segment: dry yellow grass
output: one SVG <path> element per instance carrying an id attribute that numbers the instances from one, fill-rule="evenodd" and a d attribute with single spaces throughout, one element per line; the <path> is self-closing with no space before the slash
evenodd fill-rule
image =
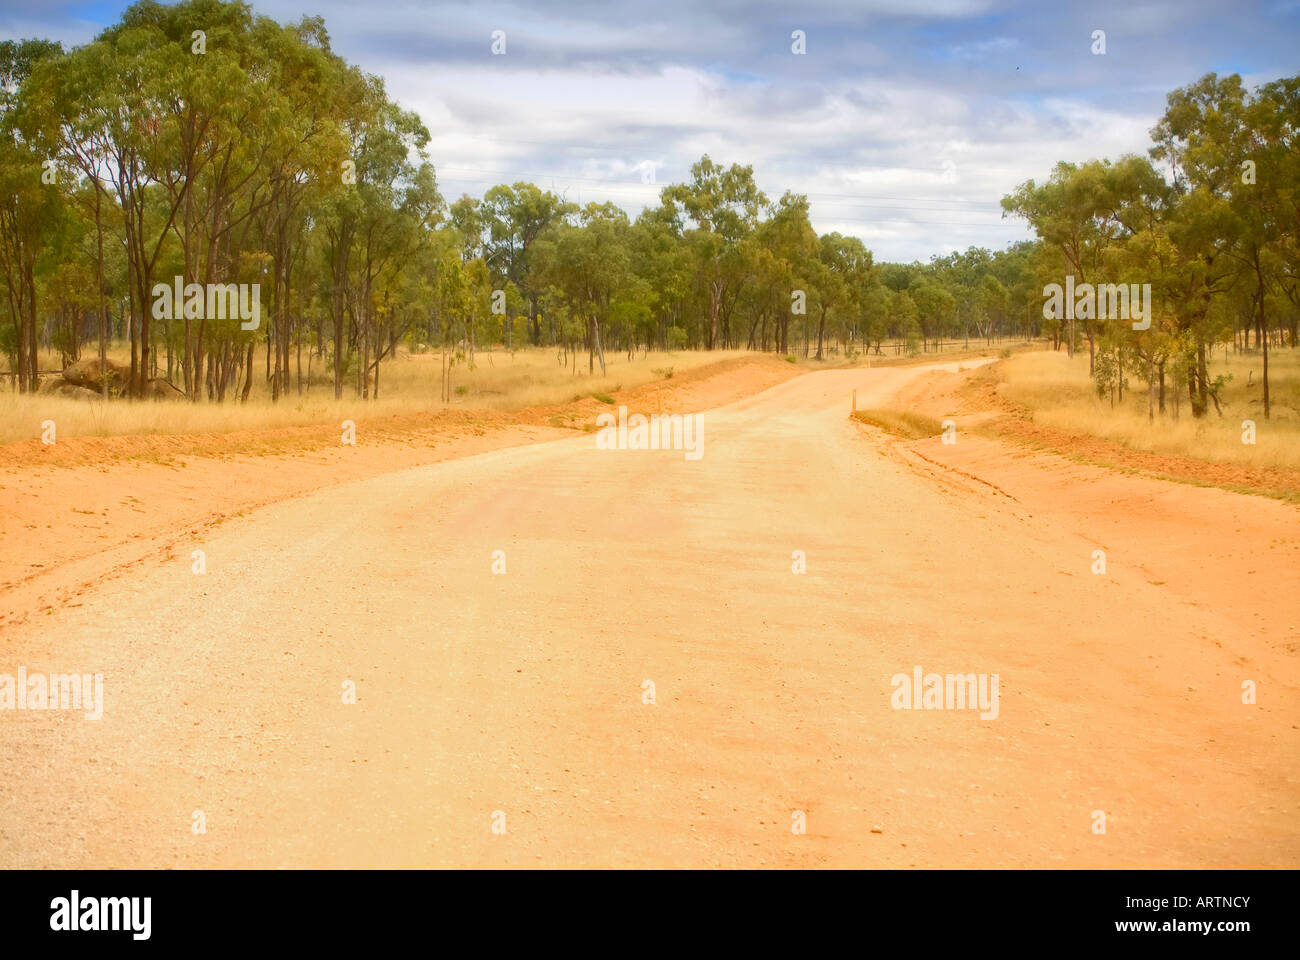
<path id="1" fill-rule="evenodd" d="M 586 354 L 579 355 L 577 368 L 560 366 L 558 352 L 550 348 L 529 348 L 510 353 L 498 348 L 491 352 L 478 351 L 473 371 L 462 361 L 452 370 L 453 406 L 502 410 L 558 404 L 593 394 L 608 394 L 733 358 L 754 355 L 745 351 L 693 351 L 638 353 L 630 361 L 625 353 L 606 353 L 606 373 L 602 376 L 598 363 L 593 373 L 588 374 Z M 402 396 L 426 396 L 438 410 L 440 354 L 404 354 L 384 366 L 381 383 L 384 390 L 392 389 Z"/>
<path id="2" fill-rule="evenodd" d="M 335 401 L 330 373 L 317 358 L 311 365 L 311 386 L 301 396 L 296 389 L 296 358 L 290 357 L 295 379 L 289 395 L 274 404 L 265 375 L 265 351 L 259 348 L 254 359 L 255 381 L 247 405 L 229 397 L 225 403 L 91 401 L 41 394 L 24 396 L 13 391 L 9 376 L 0 376 L 0 444 L 40 437 L 42 421 L 54 420 L 58 437 L 138 435 L 161 436 L 221 433 L 338 423 L 343 420 L 417 415 L 449 409 L 517 410 L 526 407 L 556 405 L 590 395 L 607 397 L 614 392 L 737 357 L 761 355 L 750 351 L 690 351 L 639 353 L 630 361 L 625 353 L 606 353 L 606 375 L 588 373 L 585 353 L 579 356 L 576 370 L 559 362 L 559 354 L 552 348 L 526 348 L 511 353 L 499 348 L 477 351 L 473 369 L 462 359 L 452 368 L 452 399 L 449 405 L 440 401 L 440 353 L 400 353 L 381 364 L 378 400 L 356 400 L 351 379 L 345 381 L 343 398 Z M 955 347 L 918 356 L 896 355 L 887 344 L 883 356 L 858 354 L 851 363 L 864 366 L 889 366 L 994 355 L 996 348 L 973 344 L 971 350 Z M 847 365 L 843 355 L 829 355 L 825 361 L 804 360 L 800 350 L 795 362 L 800 368 L 819 369 Z M 128 364 L 129 354 L 121 343 L 109 350 L 109 359 Z M 58 355 L 42 354 L 40 369 L 58 369 Z M 93 358 L 96 349 L 90 344 L 85 355 Z"/>
<path id="3" fill-rule="evenodd" d="M 355 398 L 351 381 L 344 384 L 344 397 L 336 402 L 328 375 L 319 362 L 313 364 L 311 389 L 300 396 L 293 387 L 289 396 L 274 404 L 263 376 L 265 357 L 260 351 L 255 360 L 256 381 L 247 405 L 228 398 L 224 404 L 176 401 L 142 402 L 85 400 L 40 394 L 24 395 L 14 392 L 7 376 L 0 385 L 0 444 L 40 437 L 44 420 L 54 420 L 58 437 L 130 435 L 188 435 L 336 423 L 348 419 L 406 416 L 449 409 L 513 410 L 532 406 L 558 404 L 592 394 L 607 394 L 663 378 L 669 370 L 677 374 L 745 354 L 741 351 L 691 351 L 639 354 L 629 361 L 626 354 L 606 353 L 606 375 L 587 373 L 585 355 L 579 358 L 577 371 L 559 364 L 555 349 L 530 348 L 510 353 L 503 350 L 478 351 L 473 370 L 463 360 L 452 369 L 452 403 L 444 405 L 440 396 L 440 354 L 402 354 L 381 364 L 379 399 L 366 402 Z M 42 357 L 41 369 L 58 368 L 56 357 Z M 130 359 L 119 350 L 110 351 L 110 357 L 123 363 Z"/>
<path id="4" fill-rule="evenodd" d="M 915 411 L 886 409 L 868 409 L 858 411 L 852 415 L 860 421 L 879 428 L 892 435 L 911 440 L 941 435 L 943 428 L 941 421 Z"/>
<path id="5" fill-rule="evenodd" d="M 1138 450 L 1260 468 L 1300 469 L 1300 352 L 1286 349 L 1270 351 L 1271 419 L 1264 419 L 1262 399 L 1262 355 L 1216 351 L 1211 365 L 1211 377 L 1224 373 L 1233 376 L 1221 392 L 1222 417 L 1212 407 L 1206 417 L 1194 420 L 1187 397 L 1182 397 L 1180 419 L 1174 420 L 1172 388 L 1166 387 L 1167 414 L 1149 422 L 1147 388 L 1140 372 L 1129 374 L 1132 390 L 1126 390 L 1123 402 L 1112 406 L 1108 398 L 1098 398 L 1089 374 L 1086 350 L 1069 359 L 1064 352 L 1039 352 L 1019 355 L 999 365 L 1000 392 L 1007 398 L 1030 409 L 1035 423 L 1062 430 L 1094 435 Z M 1242 422 L 1252 419 L 1256 426 L 1256 444 L 1244 444 Z"/>

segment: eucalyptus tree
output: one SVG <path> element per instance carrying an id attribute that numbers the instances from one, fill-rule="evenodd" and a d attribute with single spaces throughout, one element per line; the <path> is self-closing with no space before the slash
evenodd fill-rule
<path id="1" fill-rule="evenodd" d="M 197 155 L 201 138 L 192 127 L 200 122 L 187 107 L 177 108 L 194 55 L 189 31 L 182 35 L 184 18 L 201 10 L 211 16 L 238 19 L 248 15 L 244 5 L 194 0 L 170 9 L 153 2 L 136 3 L 94 41 L 51 63 L 40 75 L 65 154 L 88 175 L 106 180 L 123 215 L 132 318 L 131 357 L 131 390 L 139 396 L 150 374 L 153 337 L 151 301 L 156 271 L 203 160 Z"/>
<path id="2" fill-rule="evenodd" d="M 538 239 L 536 249 L 540 281 L 560 294 L 571 312 L 584 320 L 590 373 L 598 360 L 603 374 L 606 368 L 601 334 L 602 326 L 607 326 L 617 297 L 635 277 L 631 267 L 631 226 L 625 212 L 614 205 L 590 203 L 578 214 L 576 223 L 560 222 L 546 229 Z"/>
<path id="3" fill-rule="evenodd" d="M 1032 179 L 1020 185 L 1014 193 L 1001 199 L 1005 214 L 1019 216 L 1028 221 L 1043 241 L 1059 250 L 1076 285 L 1099 280 L 1107 249 L 1141 227 L 1143 217 L 1156 207 L 1165 184 L 1146 160 L 1129 155 L 1112 164 L 1109 160 L 1094 160 L 1080 165 L 1064 162 L 1058 163 L 1047 181 L 1039 186 Z M 1083 317 L 1083 336 L 1088 340 L 1090 374 L 1095 366 L 1096 342 L 1101 328 L 1095 317 Z M 1076 340 L 1074 310 L 1070 310 L 1067 349 L 1072 356 Z"/>
<path id="4" fill-rule="evenodd" d="M 766 198 L 754 182 L 752 167 L 733 164 L 729 169 L 717 164 L 706 154 L 691 167 L 690 182 L 666 186 L 661 193 L 661 201 L 674 217 L 684 215 L 693 225 L 699 241 L 695 248 L 699 259 L 697 267 L 698 275 L 708 294 L 708 322 L 705 345 L 711 351 L 718 342 L 718 326 L 728 288 L 728 267 L 742 239 L 754 229 Z"/>
<path id="5" fill-rule="evenodd" d="M 970 323 L 974 325 L 977 334 L 987 342 L 991 342 L 995 331 L 1001 330 L 1006 319 L 1009 301 L 1008 292 L 997 276 L 991 272 L 983 274 L 972 292 L 972 302 L 968 317 Z M 969 327 L 966 327 L 966 338 L 969 342 Z"/>
<path id="6" fill-rule="evenodd" d="M 480 201 L 463 193 L 462 196 L 450 204 L 448 212 L 448 225 L 460 242 L 462 262 L 468 262 L 477 258 L 486 258 L 488 251 L 488 245 L 484 235 L 487 228 L 487 215 Z"/>
<path id="7" fill-rule="evenodd" d="M 817 262 L 814 276 L 812 301 L 818 311 L 816 360 L 824 360 L 824 343 L 828 313 L 841 313 L 847 318 L 854 317 L 860 290 L 872 264 L 871 255 L 858 238 L 842 236 L 838 233 L 829 233 L 820 237 Z"/>
<path id="8" fill-rule="evenodd" d="M 865 352 L 872 349 L 879 356 L 883 342 L 888 335 L 891 321 L 891 295 L 889 289 L 882 283 L 878 270 L 873 270 L 861 291 L 858 304 L 861 334 Z"/>
<path id="9" fill-rule="evenodd" d="M 417 116 L 384 100 L 374 123 L 362 128 L 362 135 L 354 144 L 358 172 L 357 189 L 361 202 L 355 233 L 355 275 L 351 300 L 361 356 L 358 377 L 358 394 L 364 399 L 370 397 L 370 379 L 384 353 L 382 347 L 383 329 L 375 320 L 375 288 L 383 273 L 402 269 L 404 258 L 410 255 L 438 220 L 442 203 L 432 168 L 424 158 L 429 135 Z M 382 96 L 382 86 L 377 86 L 375 95 Z"/>
<path id="10" fill-rule="evenodd" d="M 693 272 L 688 253 L 674 217 L 666 207 L 646 207 L 633 224 L 629 236 L 633 268 L 656 294 L 651 309 L 654 322 L 653 337 L 660 350 L 669 350 L 670 330 L 684 331 L 683 318 L 691 290 Z M 552 327 L 552 343 L 556 332 Z"/>
<path id="11" fill-rule="evenodd" d="M 544 191 L 533 184 L 521 181 L 512 186 L 500 185 L 488 190 L 478 210 L 486 228 L 486 261 L 497 276 L 513 284 L 527 300 L 530 336 L 535 346 L 541 343 L 539 308 L 541 291 L 534 281 L 531 266 L 532 247 L 538 236 L 549 226 L 577 212 L 578 206 L 565 201 L 550 191 Z"/>
<path id="12" fill-rule="evenodd" d="M 1154 143 L 1150 156 L 1168 166 L 1173 178 L 1173 204 L 1167 218 L 1169 234 L 1179 259 L 1166 280 L 1176 292 L 1174 305 L 1183 342 L 1192 355 L 1187 358 L 1187 387 L 1194 417 L 1206 415 L 1215 384 L 1208 373 L 1208 351 L 1233 321 L 1217 308 L 1232 286 L 1241 280 L 1240 236 L 1243 227 L 1240 206 L 1234 211 L 1232 198 L 1244 173 L 1235 163 L 1241 155 L 1241 113 L 1245 94 L 1239 77 L 1209 74 L 1193 84 L 1168 94 L 1166 112 L 1152 132 Z"/>
<path id="13" fill-rule="evenodd" d="M 932 277 L 926 277 L 908 290 L 917 310 L 917 317 L 922 336 L 922 348 L 924 351 L 927 340 L 934 339 L 938 348 L 951 323 L 955 319 L 956 299 L 942 284 Z"/>
<path id="14" fill-rule="evenodd" d="M 768 255 L 758 275 L 758 282 L 763 286 L 762 305 L 771 311 L 773 322 L 773 348 L 785 356 L 789 351 L 789 325 L 797 297 L 794 292 L 801 291 L 806 296 L 821 259 L 822 250 L 820 241 L 810 222 L 807 196 L 786 191 L 779 200 L 769 205 L 766 216 L 755 232 L 755 240 Z"/>
<path id="15" fill-rule="evenodd" d="M 301 279 L 295 292 L 294 271 L 308 261 L 309 231 L 316 226 L 320 206 L 347 189 L 356 172 L 345 128 L 353 102 L 348 94 L 365 88 L 357 72 L 332 53 L 322 20 L 307 17 L 295 26 L 282 27 L 259 17 L 258 30 L 267 58 L 260 66 L 265 84 L 275 91 L 265 148 L 260 158 L 260 189 L 248 207 L 264 210 L 264 245 L 273 257 L 272 320 L 267 336 L 272 336 L 277 357 L 272 378 L 273 400 L 288 390 L 290 343 L 302 339 L 295 327 L 302 321 L 290 311 L 291 298 L 296 291 L 299 304 L 304 299 Z"/>
<path id="16" fill-rule="evenodd" d="M 9 345 L 15 364 L 18 389 L 23 392 L 36 390 L 38 383 L 37 304 L 37 263 L 64 212 L 54 157 L 47 130 L 34 121 L 24 102 L 28 81 L 42 66 L 61 59 L 62 49 L 58 44 L 39 40 L 0 42 L 0 261 L 13 333 Z"/>

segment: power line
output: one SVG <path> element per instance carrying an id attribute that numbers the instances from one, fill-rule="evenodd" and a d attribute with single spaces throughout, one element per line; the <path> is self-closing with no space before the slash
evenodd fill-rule
<path id="1" fill-rule="evenodd" d="M 639 184 L 628 181 L 550 175 L 539 177 L 516 173 L 506 179 L 537 181 L 541 179 L 553 183 L 557 180 L 579 183 L 594 183 L 606 185 L 606 193 L 633 197 L 644 202 L 656 200 L 663 185 L 655 184 Z M 902 212 L 971 214 L 980 215 L 982 211 L 938 206 L 920 207 L 892 204 L 858 203 L 840 200 L 832 200 L 828 203 L 816 203 L 822 211 L 827 206 Z M 458 183 L 496 186 L 502 183 L 501 175 L 491 178 L 454 176 L 439 178 L 445 183 Z M 977 225 L 983 221 L 912 221 L 917 222 L 944 223 L 950 225 Z M 809 198 L 844 196 L 832 194 L 806 194 Z M 645 194 L 646 188 L 654 192 L 650 197 Z M 852 220 L 853 218 L 832 215 L 844 220 Z M 461 169 L 446 166 L 444 170 Z"/>
<path id="2" fill-rule="evenodd" d="M 815 214 L 818 219 L 837 222 L 875 224 L 898 222 L 921 225 L 934 225 L 989 228 L 997 227 L 1004 222 L 1001 218 L 993 222 L 979 220 L 957 221 L 941 221 L 894 215 L 889 215 L 871 219 L 848 217 L 832 212 L 828 212 L 819 206 Z M 499 181 L 462 178 L 447 178 L 443 183 L 478 184 L 497 185 Z M 935 208 L 922 208 L 917 212 L 946 212 Z M 904 207 L 884 207 L 888 211 L 909 211 Z M 605 193 L 620 194 L 619 188 L 606 188 Z M 951 211 L 959 213 L 964 213 L 969 211 Z"/>
<path id="3" fill-rule="evenodd" d="M 521 179 L 535 181 L 562 179 L 576 182 L 597 183 L 638 187 L 649 187 L 659 190 L 664 185 L 639 183 L 632 180 L 590 177 L 552 173 L 538 174 L 509 169 L 495 170 L 451 164 L 443 166 L 435 165 L 435 170 L 469 170 L 475 173 L 501 178 L 493 182 L 498 183 L 511 179 Z M 998 201 L 970 200 L 955 198 L 929 198 L 866 194 L 855 194 L 820 192 L 806 192 L 803 196 L 849 200 L 881 200 L 939 204 L 961 204 L 979 207 L 997 207 Z M 456 179 L 473 179 L 469 178 L 451 178 Z"/>
<path id="4" fill-rule="evenodd" d="M 456 134 L 451 138 L 479 140 L 496 143 L 518 143 L 555 148 L 557 144 L 553 141 L 494 137 L 466 134 Z M 820 160 L 817 164 L 822 167 L 838 167 L 855 170 L 865 169 L 892 170 L 898 169 L 897 164 L 874 164 L 855 161 L 851 162 L 840 161 Z M 563 150 L 585 150 L 615 154 L 627 159 L 629 152 L 626 148 L 605 147 L 587 144 L 563 144 Z M 986 203 L 989 201 L 969 201 L 959 200 L 952 202 L 973 203 Z M 903 198 L 896 199 L 912 199 L 923 200 L 928 198 Z M 895 199 L 891 197 L 876 197 L 880 199 Z M 775 163 L 784 165 L 781 160 Z M 936 169 L 943 170 L 942 166 Z"/>

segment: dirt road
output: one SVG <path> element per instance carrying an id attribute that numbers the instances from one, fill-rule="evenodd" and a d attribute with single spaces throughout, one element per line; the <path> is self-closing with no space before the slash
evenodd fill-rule
<path id="1" fill-rule="evenodd" d="M 1051 465 L 1027 463 L 1023 496 L 1012 473 L 994 483 L 916 457 L 847 417 L 851 389 L 862 406 L 881 405 L 919 372 L 898 368 L 815 372 L 703 415 L 702 459 L 674 451 L 599 450 L 592 434 L 388 473 L 262 508 L 205 533 L 206 574 L 193 574 L 189 554 L 144 562 L 49 615 L 7 628 L 0 642 L 0 671 L 103 673 L 106 704 L 100 721 L 61 711 L 0 711 L 0 867 L 29 866 L 1117 866 L 1300 866 L 1300 649 L 1296 509 L 1270 500 L 1123 476 L 1126 494 L 1108 501 L 1097 478 L 1092 511 L 1052 510 Z M 1166 536 L 1179 520 L 1143 507 L 1170 495 L 1196 510 L 1207 543 L 1230 543 L 1252 566 L 1244 594 L 1205 604 L 1195 578 L 1247 577 L 1243 569 L 1197 568 Z M 998 675 L 997 717 L 966 709 L 893 709 L 891 677 L 923 673 Z M 1097 548 L 1107 551 L 1107 573 L 1091 573 Z M 1243 703 L 1243 681 L 1254 683 L 1256 703 Z"/>

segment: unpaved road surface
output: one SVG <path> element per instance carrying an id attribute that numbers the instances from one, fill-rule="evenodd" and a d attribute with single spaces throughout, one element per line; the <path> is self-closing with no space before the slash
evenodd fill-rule
<path id="1" fill-rule="evenodd" d="M 1027 494 L 1016 495 L 1014 470 L 992 484 L 977 469 L 1006 459 L 985 442 L 963 466 L 939 464 L 939 445 L 923 460 L 847 417 L 851 389 L 862 406 L 883 405 L 919 371 L 899 368 L 812 373 L 703 415 L 703 454 L 598 450 L 593 435 L 523 446 L 362 479 L 264 507 L 203 533 L 206 574 L 193 574 L 189 552 L 144 561 L 53 612 L 4 629 L 0 671 L 102 673 L 106 704 L 100 721 L 61 711 L 0 712 L 0 867 L 87 866 L 1300 866 L 1297 510 L 1272 500 L 1122 476 L 1124 495 L 1107 499 L 1104 476 L 1091 480 L 1092 508 L 1054 511 L 1050 464 L 1026 463 Z M 893 709 L 891 677 L 923 672 L 999 675 L 999 711 Z M 1165 536 L 1179 521 L 1149 508 L 1168 494 L 1195 508 L 1205 544 L 1243 556 L 1251 574 L 1215 557 L 1198 567 Z M 1244 588 L 1206 604 L 1195 579 L 1240 578 Z M 1107 550 L 1107 574 L 1090 572 L 1097 547 Z M 493 551 L 504 551 L 505 573 L 493 573 Z"/>

